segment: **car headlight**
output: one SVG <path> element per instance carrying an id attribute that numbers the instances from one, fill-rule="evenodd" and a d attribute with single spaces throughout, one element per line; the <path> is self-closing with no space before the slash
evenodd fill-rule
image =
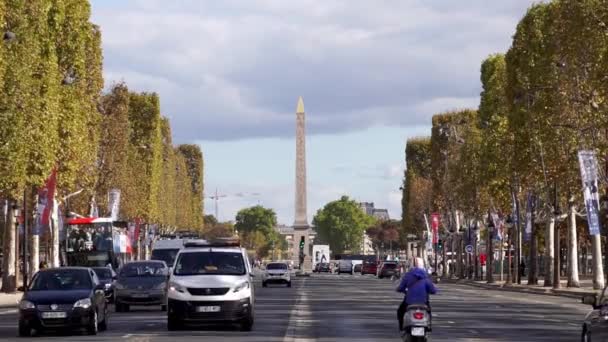
<path id="1" fill-rule="evenodd" d="M 110 283 L 106 283 L 104 286 L 105 289 L 107 290 L 111 288 L 112 286 L 112 284 Z"/>
<path id="2" fill-rule="evenodd" d="M 19 304 L 19 308 L 22 310 L 33 309 L 35 309 L 35 304 L 27 300 L 21 300 Z"/>
<path id="3" fill-rule="evenodd" d="M 234 288 L 233 292 L 238 292 L 249 288 L 249 286 L 250 286 L 248 281 L 247 281 L 238 285 Z"/>
<path id="4" fill-rule="evenodd" d="M 183 286 L 175 282 L 171 282 L 170 284 L 169 282 L 169 291 L 179 292 L 180 293 L 184 293 L 186 292 L 186 288 Z"/>
<path id="5" fill-rule="evenodd" d="M 90 305 L 92 304 L 90 298 L 86 298 L 79 300 L 74 304 L 74 308 L 80 308 L 87 309 L 92 306 Z"/>
<path id="6" fill-rule="evenodd" d="M 116 282 L 114 285 L 115 289 L 120 290 L 122 290 L 126 288 L 123 284 Z"/>
<path id="7" fill-rule="evenodd" d="M 166 288 L 166 284 L 167 283 L 163 282 L 158 284 L 154 287 L 154 289 L 159 290 L 164 290 Z"/>

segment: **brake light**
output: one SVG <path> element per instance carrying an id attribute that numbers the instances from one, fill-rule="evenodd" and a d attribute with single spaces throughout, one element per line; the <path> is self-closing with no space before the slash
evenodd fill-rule
<path id="1" fill-rule="evenodd" d="M 413 318 L 417 320 L 422 320 L 424 317 L 424 313 L 420 312 L 414 312 L 413 314 Z"/>

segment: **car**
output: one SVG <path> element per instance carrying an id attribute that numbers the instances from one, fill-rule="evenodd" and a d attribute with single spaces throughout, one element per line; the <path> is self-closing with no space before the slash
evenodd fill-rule
<path id="1" fill-rule="evenodd" d="M 378 263 L 376 262 L 366 262 L 362 264 L 361 273 L 363 275 L 369 274 L 376 275 L 377 275 L 378 271 Z"/>
<path id="2" fill-rule="evenodd" d="M 205 242 L 186 242 L 183 249 L 178 253 L 173 271 L 170 277 L 168 297 L 167 327 L 169 331 L 181 329 L 186 324 L 227 323 L 237 323 L 242 331 L 251 331 L 254 323 L 255 301 L 255 293 L 252 281 L 253 273 L 246 249 L 240 247 L 240 242 L 237 238 L 231 239 L 224 238 Z"/>
<path id="3" fill-rule="evenodd" d="M 262 283 L 263 287 L 267 287 L 268 284 L 274 284 L 278 283 L 280 284 L 284 284 L 288 287 L 292 287 L 291 276 L 288 265 L 286 263 L 274 262 L 266 265 L 266 270 L 263 274 Z"/>
<path id="4" fill-rule="evenodd" d="M 152 249 L 151 256 L 150 260 L 157 260 L 165 262 L 169 268 L 172 268 L 176 257 L 180 249 L 183 248 L 184 242 L 190 240 L 178 238 L 173 239 L 162 239 L 155 242 Z"/>
<path id="5" fill-rule="evenodd" d="M 355 273 L 361 273 L 362 271 L 362 264 L 358 264 L 354 265 L 354 269 L 353 267 Z"/>
<path id="6" fill-rule="evenodd" d="M 104 290 L 106 298 L 108 302 L 113 303 L 114 299 L 114 282 L 117 278 L 117 276 L 113 269 L 109 267 L 94 267 L 92 268 L 98 277 L 100 281 L 100 283 L 104 285 Z"/>
<path id="7" fill-rule="evenodd" d="M 169 275 L 169 270 L 165 261 L 150 260 L 152 261 L 135 261 L 127 263 L 119 270 L 117 279 L 114 284 L 115 312 L 128 312 L 131 306 L 136 305 L 152 306 L 156 305 L 160 307 L 162 311 L 166 311 L 167 284 Z"/>
<path id="8" fill-rule="evenodd" d="M 387 261 L 382 263 L 378 271 L 378 278 L 381 279 L 387 277 L 398 276 L 399 270 L 398 263 L 394 261 Z"/>
<path id="9" fill-rule="evenodd" d="M 21 337 L 31 336 L 32 330 L 39 332 L 46 330 L 73 329 L 86 329 L 88 334 L 95 335 L 101 330 L 106 330 L 108 321 L 108 309 L 104 291 L 104 286 L 91 268 L 79 267 L 61 267 L 41 270 L 35 274 L 30 285 L 19 303 L 19 313 L 18 332 Z"/>
<path id="10" fill-rule="evenodd" d="M 330 263 L 317 263 L 315 267 L 317 268 L 316 272 L 321 273 L 330 273 L 331 271 Z"/>
<path id="11" fill-rule="evenodd" d="M 345 273 L 353 274 L 353 265 L 351 260 L 339 260 L 338 270 L 338 274 Z"/>
<path id="12" fill-rule="evenodd" d="M 604 341 L 608 340 L 608 321 L 604 317 L 608 316 L 608 284 L 603 290 L 599 298 L 598 299 L 597 294 L 587 295 L 583 297 L 582 302 L 592 306 L 592 310 L 585 316 L 582 327 L 582 341 Z"/>

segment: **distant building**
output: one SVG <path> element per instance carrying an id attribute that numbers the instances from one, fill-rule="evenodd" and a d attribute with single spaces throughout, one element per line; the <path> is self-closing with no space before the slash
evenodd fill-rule
<path id="1" fill-rule="evenodd" d="M 372 202 L 360 202 L 359 205 L 363 212 L 370 216 L 373 216 L 374 207 L 374 203 Z"/>
<path id="2" fill-rule="evenodd" d="M 367 215 L 372 216 L 381 221 L 385 221 L 390 220 L 390 217 L 387 209 L 381 209 L 375 208 L 375 206 L 373 202 L 360 202 L 359 205 L 362 211 L 366 213 Z"/>

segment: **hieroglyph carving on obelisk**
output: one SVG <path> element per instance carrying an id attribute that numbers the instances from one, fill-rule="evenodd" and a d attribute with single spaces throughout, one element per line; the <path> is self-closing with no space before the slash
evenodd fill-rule
<path id="1" fill-rule="evenodd" d="M 295 217 L 294 228 L 308 228 L 307 213 L 307 192 L 306 169 L 306 137 L 305 114 L 303 101 L 302 97 L 299 97 L 296 112 L 296 182 L 295 205 Z"/>

